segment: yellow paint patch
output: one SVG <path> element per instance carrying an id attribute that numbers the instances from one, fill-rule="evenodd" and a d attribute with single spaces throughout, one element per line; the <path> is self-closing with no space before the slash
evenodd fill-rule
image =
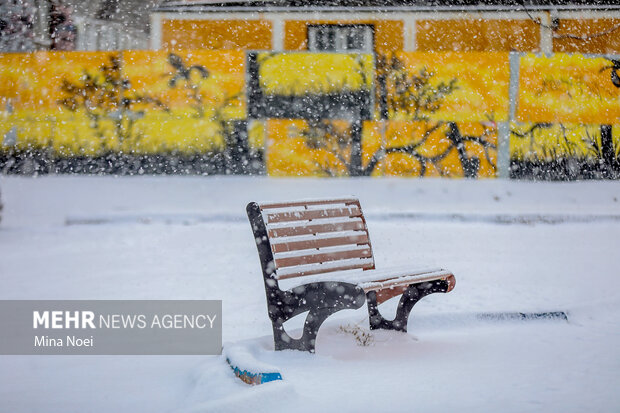
<path id="1" fill-rule="evenodd" d="M 316 53 L 258 53 L 260 86 L 264 93 L 274 95 L 298 96 L 305 94 L 325 94 L 359 90 L 363 88 L 370 89 L 373 77 L 373 56 L 368 54 Z"/>
<path id="2" fill-rule="evenodd" d="M 440 83 L 449 83 L 454 78 L 456 89 L 444 98 L 438 110 L 424 114 L 431 120 L 456 121 L 461 122 L 498 121 L 505 121 L 508 117 L 508 102 L 509 72 L 508 53 L 460 53 L 450 52 L 432 53 L 410 52 L 399 52 L 395 55 L 402 63 L 409 74 L 417 74 L 424 70 L 432 75 L 428 87 L 437 88 Z M 392 119 L 413 120 L 413 107 L 408 111 L 399 111 L 390 114 Z M 400 93 L 396 90 L 388 89 L 388 93 Z"/>
<path id="3" fill-rule="evenodd" d="M 556 54 L 549 57 L 530 54 L 520 58 L 519 91 L 516 117 L 519 122 L 531 122 L 581 124 L 617 124 L 620 119 L 620 89 L 612 85 L 611 76 L 610 61 L 604 58 L 590 58 L 582 55 Z"/>

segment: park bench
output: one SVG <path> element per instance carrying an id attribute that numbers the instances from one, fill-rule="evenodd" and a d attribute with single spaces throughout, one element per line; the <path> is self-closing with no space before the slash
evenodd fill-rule
<path id="1" fill-rule="evenodd" d="M 257 203 L 253 201 L 247 205 L 247 211 L 257 246 L 264 279 L 269 315 L 272 322 L 275 350 L 293 349 L 314 352 L 316 337 L 320 326 L 331 314 L 344 309 L 358 309 L 367 301 L 370 329 L 388 329 L 406 332 L 409 313 L 418 300 L 431 293 L 452 291 L 456 280 L 450 271 L 438 268 L 420 269 L 395 268 L 382 270 L 376 269 L 365 218 L 358 200 L 353 198 L 340 199 L 312 200 L 289 202 Z M 283 324 L 290 319 L 307 311 L 301 338 L 292 338 L 285 330 Z M 378 305 L 401 294 L 395 318 L 387 321 L 379 312 Z M 295 277 L 301 284 L 288 289 L 281 289 L 279 283 Z"/>

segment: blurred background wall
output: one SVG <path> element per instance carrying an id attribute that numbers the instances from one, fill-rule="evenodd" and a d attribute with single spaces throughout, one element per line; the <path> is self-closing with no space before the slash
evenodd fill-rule
<path id="1" fill-rule="evenodd" d="M 105 0 L 97 2 L 26 0 L 3 2 L 0 29 L 0 109 L 0 167 L 7 173 L 85 172 L 94 173 L 265 173 L 272 175 L 503 177 L 549 179 L 612 178 L 620 175 L 620 76 L 620 7 L 613 2 L 533 1 L 516 5 L 498 1 L 452 3 L 409 1 L 321 1 L 312 3 L 277 1 L 234 2 Z"/>

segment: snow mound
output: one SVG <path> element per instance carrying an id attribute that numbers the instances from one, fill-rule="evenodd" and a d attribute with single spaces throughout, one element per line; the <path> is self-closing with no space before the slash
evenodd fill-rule
<path id="1" fill-rule="evenodd" d="M 277 367 L 261 362 L 257 360 L 256 353 L 261 350 L 266 351 L 257 345 L 240 344 L 224 345 L 224 357 L 233 370 L 236 376 L 246 383 L 254 385 L 257 384 L 262 384 L 273 381 L 282 380 L 282 376 Z"/>

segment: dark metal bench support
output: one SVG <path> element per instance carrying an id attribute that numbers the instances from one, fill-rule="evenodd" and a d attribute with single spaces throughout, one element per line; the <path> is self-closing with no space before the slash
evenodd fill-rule
<path id="1" fill-rule="evenodd" d="M 322 323 L 333 313 L 346 309 L 357 309 L 363 306 L 366 298 L 362 289 L 352 284 L 335 282 L 319 282 L 305 285 L 286 291 L 270 288 L 268 295 L 268 311 L 273 327 L 275 350 L 291 349 L 305 351 L 314 352 L 317 334 Z M 285 330 L 283 324 L 289 319 L 308 311 L 304 324 L 302 337 L 298 339 L 292 338 Z"/>
<path id="2" fill-rule="evenodd" d="M 383 329 L 407 332 L 407 326 L 409 314 L 416 303 L 424 297 L 430 294 L 438 292 L 448 292 L 449 288 L 448 282 L 444 280 L 436 280 L 429 282 L 424 282 L 410 285 L 403 293 L 398 304 L 396 315 L 393 320 L 386 320 L 381 314 L 378 307 L 376 291 L 369 291 L 366 295 L 368 306 L 370 329 Z"/>

